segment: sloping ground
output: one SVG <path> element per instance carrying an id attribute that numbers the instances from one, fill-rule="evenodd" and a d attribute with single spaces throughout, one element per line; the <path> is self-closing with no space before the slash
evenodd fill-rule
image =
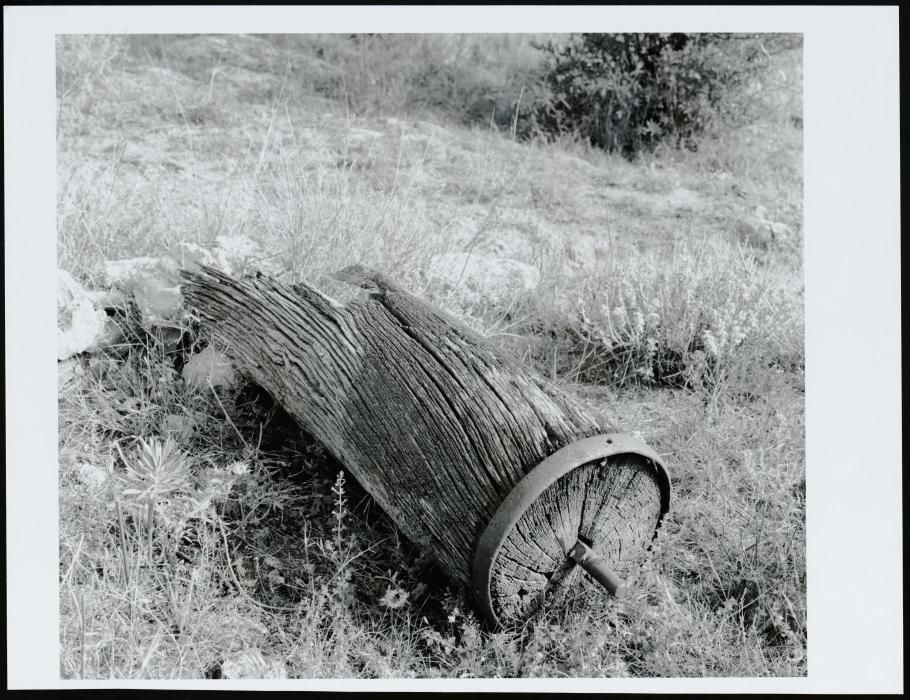
<path id="1" fill-rule="evenodd" d="M 91 84 L 91 90 L 60 99 L 60 211 L 96 214 L 92 232 L 110 242 L 109 255 L 149 252 L 180 237 L 206 244 L 220 234 L 242 232 L 276 249 L 322 225 L 328 213 L 338 234 L 359 238 L 358 228 L 383 225 L 383 235 L 392 235 L 392 226 L 361 221 L 360 201 L 389 212 L 396 232 L 409 227 L 438 248 L 502 255 L 540 266 L 543 274 L 564 274 L 567 268 L 594 266 L 617 252 L 610 247 L 634 246 L 643 251 L 670 245 L 676 236 L 716 238 L 761 249 L 783 250 L 795 259 L 801 245 L 801 192 L 785 191 L 800 178 L 800 170 L 787 176 L 775 161 L 773 177 L 786 181 L 774 192 L 766 180 L 747 180 L 767 163 L 742 163 L 704 147 L 706 154 L 634 165 L 617 158 L 565 146 L 541 147 L 512 143 L 495 133 L 398 118 L 366 121 L 338 113 L 338 105 L 303 93 L 298 73 L 310 70 L 309 61 L 282 75 L 282 53 L 265 39 L 198 36 L 171 40 L 154 66 L 138 58 L 123 58 L 123 70 L 110 71 Z M 771 135 L 751 126 L 730 139 L 745 143 Z M 129 211 L 114 213 L 103 207 L 130 200 Z M 790 142 L 777 146 L 781 150 L 799 143 L 799 131 L 791 126 Z M 62 240 L 79 226 L 62 221 Z M 736 159 L 755 157 L 751 144 Z M 763 221 L 779 224 L 776 235 Z M 570 265 L 554 265 L 554 255 Z M 766 146 L 761 159 L 773 157 Z"/>
<path id="2" fill-rule="evenodd" d="M 674 475 L 675 503 L 631 600 L 618 605 L 585 588 L 586 599 L 513 634 L 483 635 L 460 597 L 352 485 L 331 487 L 337 468 L 316 446 L 303 446 L 273 407 L 258 454 L 243 437 L 263 416 L 239 415 L 190 388 L 157 345 L 80 360 L 80 374 L 61 390 L 61 549 L 63 674 L 79 675 L 83 615 L 88 608 L 88 675 L 150 677 L 285 673 L 292 676 L 561 675 L 800 675 L 806 669 L 802 356 L 802 210 L 801 129 L 800 56 L 782 56 L 761 91 L 770 102 L 766 120 L 701 144 L 698 153 L 658 153 L 633 163 L 569 143 L 517 143 L 497 132 L 408 115 L 359 117 L 336 99 L 345 74 L 322 58 L 265 38 L 188 35 L 96 44 L 62 43 L 58 90 L 58 264 L 90 287 L 103 286 L 105 260 L 179 253 L 183 240 L 211 249 L 225 236 L 251 238 L 263 253 L 248 263 L 294 281 L 305 279 L 342 299 L 353 293 L 326 276 L 356 260 L 384 271 L 456 314 L 664 453 Z M 192 429 L 178 431 L 196 485 L 163 498 L 155 509 L 161 541 L 144 556 L 142 517 L 119 513 L 108 491 L 121 469 L 113 441 L 160 434 L 190 416 Z M 176 562 L 143 579 L 140 568 L 174 549 Z M 124 560 L 141 567 L 129 577 Z"/>

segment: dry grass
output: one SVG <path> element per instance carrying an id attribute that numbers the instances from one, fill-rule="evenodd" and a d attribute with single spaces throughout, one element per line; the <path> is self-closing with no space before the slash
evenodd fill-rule
<path id="1" fill-rule="evenodd" d="M 801 132 L 789 118 L 800 113 L 800 56 L 784 57 L 762 122 L 705 142 L 697 154 L 665 151 L 633 164 L 573 143 L 519 144 L 500 134 L 428 115 L 468 93 L 505 86 L 526 60 L 527 42 L 514 39 L 394 42 L 373 37 L 186 37 L 60 37 L 58 45 L 58 264 L 89 285 L 102 285 L 104 260 L 175 252 L 181 240 L 211 247 L 219 236 L 245 236 L 258 245 L 247 264 L 292 281 L 307 280 L 341 298 L 351 293 L 326 276 L 356 259 L 385 271 L 452 312 L 657 448 L 672 468 L 675 499 L 651 559 L 633 583 L 637 594 L 620 603 L 591 588 L 521 627 L 492 634 L 480 627 L 469 601 L 412 545 L 333 459 L 297 431 L 282 411 L 245 387 L 195 389 L 180 374 L 182 352 L 165 338 L 139 335 L 117 348 L 79 359 L 77 375 L 60 387 L 61 675 L 70 678 L 193 678 L 232 675 L 307 677 L 701 676 L 804 675 L 806 646 L 801 221 Z M 433 254 L 463 251 L 514 258 L 541 271 L 538 289 L 493 305 L 437 288 L 426 273 Z M 414 95 L 393 71 L 421 65 L 450 77 L 449 93 Z M 770 239 L 754 226 L 757 206 L 792 235 Z M 483 69 L 475 84 L 463 68 L 473 60 Z"/>

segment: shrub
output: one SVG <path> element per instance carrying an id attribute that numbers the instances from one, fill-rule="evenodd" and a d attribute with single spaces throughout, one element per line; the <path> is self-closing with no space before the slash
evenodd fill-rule
<path id="1" fill-rule="evenodd" d="M 536 117 L 539 129 L 545 135 L 574 133 L 598 147 L 630 156 L 664 141 L 696 148 L 695 138 L 719 122 L 746 115 L 742 88 L 748 78 L 770 54 L 759 35 L 701 34 L 576 34 L 562 44 L 547 43 L 540 46 L 548 58 L 544 77 L 545 95 L 538 103 Z"/>
<path id="2" fill-rule="evenodd" d="M 639 254 L 615 262 L 599 276 L 587 279 L 575 293 L 564 295 L 562 308 L 541 312 L 540 317 L 559 318 L 563 324 L 550 327 L 551 335 L 564 362 L 559 370 L 574 380 L 588 383 L 681 386 L 706 393 L 737 377 L 747 376 L 760 366 L 802 371 L 803 331 L 801 296 L 784 286 L 756 261 L 739 255 L 727 246 L 678 245 L 674 250 L 671 257 Z M 546 347 L 539 361 L 547 361 Z"/>

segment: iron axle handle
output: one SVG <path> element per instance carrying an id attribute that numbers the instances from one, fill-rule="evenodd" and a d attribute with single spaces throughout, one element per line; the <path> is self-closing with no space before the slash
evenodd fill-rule
<path id="1" fill-rule="evenodd" d="M 626 597 L 628 590 L 625 584 L 597 553 L 579 539 L 569 551 L 568 555 L 611 594 L 619 599 Z"/>

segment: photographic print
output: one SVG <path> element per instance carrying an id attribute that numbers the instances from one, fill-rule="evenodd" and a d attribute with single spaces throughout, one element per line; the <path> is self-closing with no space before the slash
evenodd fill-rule
<path id="1" fill-rule="evenodd" d="M 758 33 L 354 34 L 58 34 L 55 39 L 59 505 L 59 676 L 64 679 L 560 678 L 805 677 L 807 670 L 802 35 Z"/>

